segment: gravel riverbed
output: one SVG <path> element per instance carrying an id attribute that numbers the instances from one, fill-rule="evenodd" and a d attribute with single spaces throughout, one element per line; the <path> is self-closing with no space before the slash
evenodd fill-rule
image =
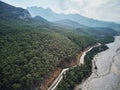
<path id="1" fill-rule="evenodd" d="M 120 90 L 120 36 L 115 36 L 115 41 L 112 43 L 107 44 L 107 46 L 110 48 L 108 49 L 107 50 L 97 54 L 94 58 L 92 62 L 93 62 L 93 68 L 92 70 L 93 72 L 89 78 L 81 84 L 77 86 L 75 90 L 80 90 L 80 87 L 83 90 Z M 98 68 L 96 69 L 95 70 L 95 65 Z"/>

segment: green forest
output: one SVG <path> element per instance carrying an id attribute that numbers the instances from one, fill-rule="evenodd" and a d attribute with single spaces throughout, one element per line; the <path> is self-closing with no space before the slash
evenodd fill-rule
<path id="1" fill-rule="evenodd" d="M 10 20 L 9 22 L 7 21 L 0 22 L 0 69 L 0 88 L 4 89 L 8 88 L 7 89 L 13 90 L 18 89 L 16 90 L 26 87 L 28 87 L 37 83 L 39 83 L 43 80 L 45 75 L 49 73 L 50 71 L 55 69 L 55 67 L 57 67 L 60 62 L 60 61 L 68 59 L 76 55 L 78 51 L 80 51 L 82 47 L 89 46 L 87 45 L 92 44 L 96 42 L 88 39 L 90 37 L 80 35 L 76 37 L 74 34 L 72 39 L 71 37 L 72 35 L 70 34 L 64 34 L 56 32 L 53 30 L 46 27 L 41 27 L 40 25 L 38 29 L 38 24 L 29 23 L 21 21 L 18 20 L 18 21 L 15 20 L 14 22 Z M 81 41 L 80 43 L 78 42 Z"/>
<path id="2" fill-rule="evenodd" d="M 68 62 L 72 58 L 76 57 L 77 54 L 89 46 L 93 45 L 99 42 L 103 44 L 105 44 L 114 41 L 114 37 L 113 36 L 117 35 L 117 31 L 112 30 L 108 28 L 103 28 L 105 29 L 99 28 L 91 28 L 87 27 L 87 29 L 80 27 L 82 28 L 74 28 L 67 26 L 59 25 L 48 21 L 41 17 L 31 17 L 31 16 L 27 10 L 21 8 L 17 8 L 13 6 L 7 4 L 0 1 L 0 90 L 36 90 L 37 86 L 39 88 L 40 85 L 49 74 L 50 72 L 55 70 L 56 68 L 61 66 L 59 65 L 62 61 L 67 60 Z M 73 71 L 72 68 L 66 75 L 67 77 L 63 79 L 63 80 L 58 87 L 58 89 L 63 90 L 69 90 L 73 88 L 75 84 L 75 83 L 79 83 L 83 80 L 81 78 L 85 77 L 84 78 L 89 76 L 91 72 L 91 60 L 95 54 L 101 51 L 106 49 L 99 47 L 100 48 L 96 48 L 89 52 L 85 58 L 86 60 L 85 65 L 80 67 L 76 67 Z M 81 77 L 77 76 L 81 75 Z"/>
<path id="3" fill-rule="evenodd" d="M 45 76 L 57 67 L 62 60 L 68 60 L 73 57 L 80 51 L 87 47 L 87 46 L 95 44 L 98 40 L 102 41 L 102 39 L 98 37 L 98 39 L 99 40 L 94 39 L 94 36 L 91 37 L 89 36 L 76 33 L 70 30 L 60 30 L 59 32 L 60 27 L 45 26 L 41 26 L 41 23 L 27 22 L 20 20 L 14 20 L 14 18 L 12 22 L 11 18 L 9 21 L 4 20 L 0 21 L 0 70 L 0 89 L 5 90 L 5 89 L 14 90 L 28 87 L 32 85 L 34 86 L 35 85 L 39 84 L 43 81 Z M 112 40 L 108 38 L 107 40 L 109 41 Z M 112 38 L 112 35 L 108 37 Z"/>

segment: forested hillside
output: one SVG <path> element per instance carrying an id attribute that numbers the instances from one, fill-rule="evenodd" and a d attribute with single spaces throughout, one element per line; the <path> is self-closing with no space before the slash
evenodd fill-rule
<path id="1" fill-rule="evenodd" d="M 14 7 L 9 5 L 2 2 L 0 2 L 1 7 L 0 5 L 1 10 L 8 10 L 8 12 L 6 12 L 0 11 L 1 15 L 0 16 L 0 90 L 23 90 L 21 89 L 29 90 L 33 90 L 40 85 L 45 78 L 45 76 L 49 75 L 50 72 L 56 69 L 61 61 L 65 60 L 69 60 L 74 57 L 76 56 L 76 54 L 88 46 L 91 45 L 95 44 L 97 42 L 102 42 L 104 43 L 102 39 L 103 39 L 109 40 L 108 41 L 108 42 L 112 40 L 108 38 L 108 36 L 113 39 L 113 35 L 114 35 L 118 32 L 116 32 L 112 34 L 109 32 L 104 33 L 101 40 L 100 37 L 95 35 L 95 34 L 92 35 L 89 33 L 90 31 L 86 34 L 81 33 L 76 31 L 72 27 L 69 31 L 69 27 L 57 26 L 58 25 L 53 26 L 50 22 L 41 17 L 38 17 L 32 18 L 26 10 Z M 22 10 L 16 14 L 20 14 L 20 16 L 13 13 L 13 11 L 19 11 L 17 10 Z M 95 32 L 98 33 L 100 32 L 103 33 L 104 31 L 101 32 L 100 30 Z M 10 14 L 10 17 L 5 15 Z M 22 18 L 20 17 L 22 14 Z M 28 16 L 25 15 L 27 14 Z"/>
<path id="2" fill-rule="evenodd" d="M 85 36 L 79 36 L 80 39 L 77 40 L 81 40 L 81 44 L 78 44 L 79 41 L 75 41 L 75 43 L 70 37 L 70 35 L 66 36 L 60 33 L 57 33 L 48 28 L 44 27 L 43 29 L 42 27 L 36 28 L 38 27 L 38 23 L 35 27 L 35 24 L 31 23 L 29 23 L 19 20 L 18 21 L 14 21 L 14 23 L 10 21 L 2 21 L 0 24 L 1 25 L 0 30 L 0 66 L 1 74 L 0 88 L 5 90 L 6 89 L 18 89 L 22 88 L 27 87 L 30 85 L 35 85 L 33 84 L 39 83 L 43 80 L 45 75 L 49 73 L 51 71 L 55 69 L 60 62 L 60 61 L 68 59 L 76 55 L 79 50 L 81 50 L 81 47 L 87 46 L 91 43 L 94 43 L 90 41 L 90 43 L 86 38 L 85 40 Z M 17 22 L 17 26 L 16 24 Z"/>

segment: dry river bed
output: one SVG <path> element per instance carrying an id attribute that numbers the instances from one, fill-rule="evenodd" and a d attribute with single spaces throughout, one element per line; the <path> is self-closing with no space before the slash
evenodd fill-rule
<path id="1" fill-rule="evenodd" d="M 108 49 L 107 50 L 97 54 L 94 58 L 92 62 L 93 64 L 93 68 L 92 70 L 93 72 L 90 77 L 81 84 L 77 86 L 76 86 L 75 90 L 82 90 L 80 89 L 85 90 L 120 90 L 120 36 L 115 36 L 115 41 L 112 43 L 107 44 L 107 46 L 110 48 Z M 96 69 L 95 70 L 95 65 L 98 68 Z"/>

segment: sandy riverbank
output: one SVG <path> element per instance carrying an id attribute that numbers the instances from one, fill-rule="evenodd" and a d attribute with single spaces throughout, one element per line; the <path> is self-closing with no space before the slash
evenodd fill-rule
<path id="1" fill-rule="evenodd" d="M 93 72 L 91 76 L 84 82 L 80 85 L 77 86 L 76 90 L 79 90 L 79 88 L 82 88 L 82 90 L 120 90 L 120 48 L 119 50 L 120 46 L 120 36 L 116 36 L 115 39 L 116 40 L 112 43 L 106 45 L 110 48 L 109 49 L 98 54 L 94 57 L 93 64 Z M 97 70 L 94 69 L 95 66 L 97 66 Z"/>

